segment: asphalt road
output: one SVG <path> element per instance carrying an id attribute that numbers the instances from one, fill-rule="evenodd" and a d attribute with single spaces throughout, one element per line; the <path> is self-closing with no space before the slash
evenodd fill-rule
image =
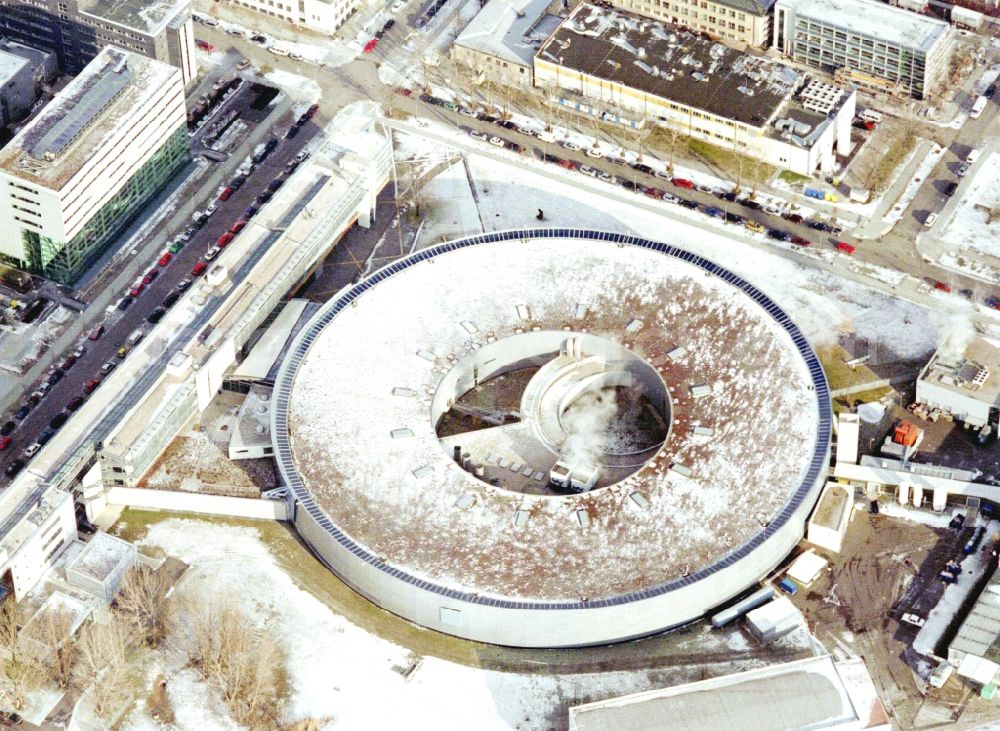
<path id="1" fill-rule="evenodd" d="M 131 332 L 141 327 L 148 333 L 153 328 L 146 319 L 183 278 L 191 278 L 191 269 L 234 221 L 243 217 L 243 212 L 320 129 L 314 122 L 309 122 L 293 139 L 283 140 L 286 128 L 272 130 L 273 134 L 282 140 L 271 155 L 249 175 L 246 183 L 225 202 L 217 201 L 218 209 L 164 268 L 156 265 L 156 260 L 145 262 L 136 272 L 137 277 L 155 266 L 161 273 L 124 312 L 115 309 L 104 318 L 105 333 L 96 342 L 85 337 L 81 342 L 87 351 L 19 425 L 6 449 L 0 453 L 0 468 L 4 469 L 47 429 L 53 417 L 63 411 L 68 403 L 78 396 L 84 396 L 83 387 L 89 380 L 101 377 L 100 368 L 106 362 L 121 363 L 116 354 Z M 247 92 L 241 100 L 230 100 L 244 106 L 248 120 L 261 113 L 248 108 L 254 96 L 246 84 Z M 174 221 L 169 230 L 173 237 L 191 224 L 190 219 Z M 217 198 L 217 190 L 205 190 L 204 206 Z M 240 147 L 233 153 L 242 158 L 251 151 Z M 0 417 L 0 424 L 14 418 L 9 412 Z M 11 479 L 0 473 L 0 485 L 6 484 Z M 191 144 L 196 154 L 200 143 L 196 138 Z M 128 291 L 123 291 L 115 298 L 117 303 Z"/>

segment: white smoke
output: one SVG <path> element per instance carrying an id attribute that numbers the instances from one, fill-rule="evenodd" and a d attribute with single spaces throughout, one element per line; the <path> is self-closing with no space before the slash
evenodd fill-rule
<path id="1" fill-rule="evenodd" d="M 962 359 L 969 343 L 976 334 L 975 326 L 967 317 L 957 314 L 950 317 L 944 331 L 944 339 L 939 348 L 938 355 L 941 360 L 953 362 Z"/>
<path id="2" fill-rule="evenodd" d="M 618 411 L 616 392 L 613 387 L 585 393 L 573 402 L 564 414 L 562 424 L 568 436 L 561 449 L 561 460 L 574 469 L 585 467 L 589 470 L 594 469 L 600 462 L 607 438 L 607 432 Z"/>

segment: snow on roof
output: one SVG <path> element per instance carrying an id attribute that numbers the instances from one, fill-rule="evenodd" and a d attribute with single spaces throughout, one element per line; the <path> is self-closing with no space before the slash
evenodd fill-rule
<path id="1" fill-rule="evenodd" d="M 0 152 L 0 169 L 9 174 L 35 181 L 48 188 L 58 190 L 107 144 L 130 122 L 132 117 L 145 109 L 144 104 L 149 98 L 163 93 L 164 86 L 180 79 L 180 69 L 146 57 L 107 45 L 67 86 L 56 95 L 35 119 L 21 130 Z M 71 135 L 69 144 L 61 149 L 49 133 L 58 128 Z M 105 92 L 108 80 L 112 78 L 126 81 L 115 94 L 108 98 Z M 53 160 L 37 159 L 35 155 L 41 155 L 40 144 L 55 151 Z M 23 158 L 31 163 L 30 169 L 21 164 Z M 72 129 L 66 129 L 67 121 L 72 121 Z"/>
<path id="2" fill-rule="evenodd" d="M 980 594 L 972 608 L 962 622 L 956 635 L 949 646 L 949 653 L 959 652 L 1000 661 L 1000 572 L 997 572 Z"/>
<path id="3" fill-rule="evenodd" d="M 80 13 L 154 36 L 179 14 L 184 13 L 190 14 L 191 0 L 91 0 L 80 3 Z"/>
<path id="4" fill-rule="evenodd" d="M 677 26 L 653 21 L 645 17 L 581 3 L 538 51 L 536 58 L 603 79 L 724 118 L 759 127 L 765 126 L 803 81 L 803 77 L 791 67 L 762 56 L 748 54 L 696 35 Z"/>
<path id="5" fill-rule="evenodd" d="M 962 676 L 984 685 L 994 682 L 996 678 L 1000 665 L 984 658 L 971 654 L 967 654 L 962 660 L 957 669 L 957 673 Z"/>
<path id="6" fill-rule="evenodd" d="M 124 562 L 129 562 L 134 558 L 135 550 L 132 544 L 99 530 L 90 540 L 80 552 L 67 567 L 67 571 L 73 571 L 95 580 L 103 582 Z"/>
<path id="7" fill-rule="evenodd" d="M 456 39 L 454 44 L 530 67 L 538 45 L 548 34 L 542 35 L 531 32 L 536 24 L 545 14 L 550 4 L 549 0 L 511 0 L 507 2 L 487 2 L 479 12 Z"/>
<path id="8" fill-rule="evenodd" d="M 0 48 L 0 89 L 6 84 L 28 64 L 27 60 L 19 56 Z"/>
<path id="9" fill-rule="evenodd" d="M 946 22 L 873 0 L 777 0 L 777 6 L 794 9 L 795 14 L 800 17 L 814 19 L 823 24 L 836 26 L 857 34 L 878 39 L 896 45 L 928 52 L 947 35 L 950 26 Z"/>
<path id="10" fill-rule="evenodd" d="M 288 430 L 295 467 L 312 498 L 345 534 L 387 563 L 415 576 L 489 596 L 551 600 L 607 597 L 661 584 L 708 566 L 761 532 L 794 494 L 809 468 L 817 441 L 819 407 L 808 370 L 786 331 L 744 293 L 692 264 L 645 248 L 580 237 L 492 241 L 438 254 L 393 276 L 374 275 L 364 293 L 333 317 L 325 307 L 315 321 L 324 323 L 297 369 L 288 408 Z M 492 486 L 461 469 L 441 445 L 429 415 L 432 396 L 453 362 L 488 343 L 534 327 L 548 331 L 578 329 L 622 343 L 653 366 L 673 391 L 671 431 L 660 455 L 619 484 L 574 496 L 525 495 Z M 690 383 L 711 383 L 712 395 L 694 402 L 687 390 Z M 715 427 L 710 439 L 693 432 L 696 423 Z M 688 354 L 677 362 L 665 355 L 679 344 Z M 649 505 L 637 510 L 631 493 L 639 491 Z M 691 467 L 690 477 L 669 468 L 675 462 Z M 582 529 L 576 510 L 586 509 L 590 522 Z M 515 530 L 514 518 L 519 509 L 529 519 Z M 645 326 L 631 333 L 626 327 L 637 317 Z M 586 306 L 585 317 L 576 319 L 580 303 Z"/>
<path id="11" fill-rule="evenodd" d="M 858 725 L 859 719 L 845 685 L 832 658 L 825 655 L 695 682 L 577 706 L 569 709 L 570 728 L 576 731 L 633 731 L 662 728 L 674 731 L 781 731 L 792 729 L 832 730 L 866 728 Z"/>
<path id="12" fill-rule="evenodd" d="M 927 365 L 919 380 L 959 394 L 965 398 L 992 405 L 1000 405 L 1000 345 L 997 341 L 974 334 L 965 335 L 958 329 L 944 341 Z"/>
<path id="13" fill-rule="evenodd" d="M 786 572 L 788 576 L 803 586 L 809 586 L 828 565 L 828 561 L 814 551 L 810 550 L 800 555 L 791 565 Z"/>

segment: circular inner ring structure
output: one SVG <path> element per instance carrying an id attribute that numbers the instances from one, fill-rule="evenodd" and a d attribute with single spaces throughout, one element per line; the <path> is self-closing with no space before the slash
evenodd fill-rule
<path id="1" fill-rule="evenodd" d="M 527 332 L 500 339 L 459 360 L 438 384 L 430 412 L 445 452 L 464 468 L 492 485 L 530 494 L 582 493 L 619 482 L 652 460 L 667 438 L 671 408 L 669 391 L 659 371 L 630 350 L 608 338 L 560 330 Z M 547 477 L 542 482 L 532 478 L 539 471 Z M 501 457 L 507 455 L 520 455 L 516 461 Z"/>
<path id="2" fill-rule="evenodd" d="M 540 229 L 489 234 L 442 244 L 404 258 L 336 296 L 297 335 L 276 378 L 272 431 L 278 468 L 295 499 L 295 526 L 314 551 L 344 580 L 378 605 L 429 628 L 485 642 L 524 646 L 571 646 L 633 638 L 689 622 L 739 594 L 773 569 L 797 543 L 822 485 L 831 425 L 829 390 L 816 356 L 787 314 L 755 287 L 714 262 L 665 243 L 601 231 Z"/>

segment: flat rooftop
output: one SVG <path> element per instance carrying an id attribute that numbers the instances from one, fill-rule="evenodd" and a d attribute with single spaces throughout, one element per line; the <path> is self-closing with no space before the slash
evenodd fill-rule
<path id="1" fill-rule="evenodd" d="M 700 37 L 674 26 L 627 13 L 581 4 L 538 51 L 537 58 L 629 87 L 724 118 L 759 127 L 766 125 L 777 113 L 782 105 L 804 80 L 794 69 L 766 58 L 748 54 Z"/>
<path id="2" fill-rule="evenodd" d="M 947 341 L 935 353 L 921 377 L 924 381 L 974 400 L 995 405 L 1000 403 L 1000 343 L 980 336 L 973 336 L 960 347 Z"/>
<path id="3" fill-rule="evenodd" d="M 89 0 L 85 0 L 79 5 L 81 14 L 95 17 L 117 25 L 137 30 L 150 35 L 158 33 L 179 13 L 184 12 L 190 13 L 190 0 Z"/>
<path id="4" fill-rule="evenodd" d="M 854 662 L 837 663 L 828 655 L 748 671 L 697 682 L 597 702 L 569 708 L 570 728 L 576 731 L 645 731 L 660 729 L 675 731 L 786 731 L 790 729 L 830 730 L 835 729 L 888 729 L 889 725 L 870 678 L 862 665 L 860 675 Z"/>
<path id="5" fill-rule="evenodd" d="M 115 132 L 128 122 L 138 108 L 150 97 L 158 94 L 180 71 L 175 67 L 108 45 L 87 66 L 80 74 L 52 99 L 42 112 L 0 151 L 0 170 L 29 180 L 56 191 L 105 145 L 111 141 Z"/>
<path id="6" fill-rule="evenodd" d="M 67 571 L 74 571 L 97 581 L 104 581 L 124 562 L 132 562 L 136 550 L 130 543 L 110 535 L 103 531 L 98 531 L 86 544 L 82 550 L 67 566 Z"/>
<path id="7" fill-rule="evenodd" d="M 978 656 L 994 662 L 1000 661 L 1000 572 L 997 572 L 992 578 L 982 592 L 971 610 L 962 623 L 955 637 L 949 647 L 949 651 L 958 651 Z"/>
<path id="8" fill-rule="evenodd" d="M 783 7 L 792 8 L 798 16 L 815 19 L 820 22 L 840 27 L 852 33 L 875 38 L 893 44 L 928 52 L 947 35 L 950 26 L 946 22 L 873 0 L 778 0 L 777 4 Z"/>
<path id="9" fill-rule="evenodd" d="M 0 88 L 6 84 L 27 65 L 28 61 L 21 57 L 9 52 L 0 47 Z"/>
<path id="10" fill-rule="evenodd" d="M 508 2 L 488 2 L 456 39 L 455 45 L 465 47 L 519 64 L 531 66 L 537 48 L 554 29 L 552 23 L 542 23 L 550 4 L 549 0 L 512 0 Z"/>

